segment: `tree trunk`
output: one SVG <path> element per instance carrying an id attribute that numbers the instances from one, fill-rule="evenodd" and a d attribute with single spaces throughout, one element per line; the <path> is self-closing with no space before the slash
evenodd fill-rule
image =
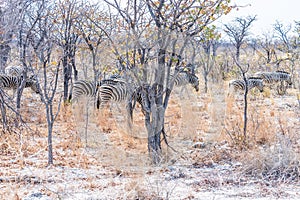
<path id="1" fill-rule="evenodd" d="M 208 73 L 206 72 L 204 72 L 205 88 L 204 86 L 205 93 L 209 92 L 208 91 Z"/>
<path id="2" fill-rule="evenodd" d="M 52 136 L 53 122 L 54 124 L 52 109 L 53 109 L 51 103 L 50 104 L 46 104 L 46 113 L 47 117 L 48 131 L 48 165 L 52 165 L 53 163 L 53 151 L 52 140 Z"/>
<path id="3" fill-rule="evenodd" d="M 163 98 L 165 71 L 165 56 L 166 52 L 164 49 L 160 49 L 158 55 L 158 66 L 155 71 L 155 83 L 153 84 L 149 94 L 151 115 L 151 120 L 148 113 L 145 119 L 145 124 L 147 128 L 148 136 L 148 150 L 154 164 L 159 164 L 161 161 L 161 142 L 160 138 L 164 125 L 164 121 L 165 109 L 163 103 Z"/>
<path id="4" fill-rule="evenodd" d="M 66 56 L 63 60 L 63 68 L 64 84 L 63 86 L 64 90 L 64 103 L 68 98 L 69 84 L 70 76 L 71 78 L 70 74 L 71 74 L 69 65 L 67 60 L 68 60 Z"/>
<path id="5" fill-rule="evenodd" d="M 4 98 L 2 94 L 3 94 L 2 91 L 2 89 L 0 89 L 0 99 L 1 97 L 0 102 L 0 107 L 2 118 L 3 129 L 6 130 L 7 130 L 7 122 L 6 113 L 6 109 L 4 103 Z"/>
<path id="6" fill-rule="evenodd" d="M 243 134 L 244 138 L 243 136 L 243 143 L 246 144 L 247 138 L 247 123 L 248 117 L 247 119 L 248 103 L 247 99 L 248 93 L 248 84 L 245 73 L 243 73 L 243 78 L 245 82 L 245 86 L 244 101 L 244 119 Z"/>
<path id="7" fill-rule="evenodd" d="M 0 47 L 0 72 L 3 73 L 4 73 L 4 69 L 6 65 L 9 55 L 9 54 L 11 50 L 10 46 L 7 44 L 1 44 Z"/>

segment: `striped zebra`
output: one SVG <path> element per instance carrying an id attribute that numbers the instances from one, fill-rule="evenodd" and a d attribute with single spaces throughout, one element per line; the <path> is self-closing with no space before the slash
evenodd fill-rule
<path id="1" fill-rule="evenodd" d="M 107 103 L 112 101 L 117 102 L 127 102 L 127 108 L 131 115 L 132 117 L 132 111 L 135 106 L 136 102 L 137 102 L 141 105 L 143 113 L 145 111 L 149 111 L 149 106 L 150 104 L 147 97 L 148 93 L 144 91 L 146 90 L 145 89 L 150 87 L 149 85 L 145 84 L 141 86 L 137 86 L 134 84 L 129 84 L 125 80 L 125 79 L 119 77 L 115 79 L 108 79 L 102 80 L 100 85 L 99 88 L 97 98 L 97 107 L 98 109 L 103 108 L 104 105 L 107 105 Z M 132 105 L 132 101 L 134 101 L 134 105 Z"/>
<path id="2" fill-rule="evenodd" d="M 24 73 L 25 69 L 21 66 L 9 66 L 5 68 L 5 73 L 6 75 L 15 76 L 20 76 Z"/>
<path id="3" fill-rule="evenodd" d="M 194 74 L 184 71 L 176 72 L 175 70 L 175 74 L 170 77 L 171 79 L 169 80 L 174 81 L 174 85 L 178 87 L 180 86 L 184 86 L 188 84 L 191 84 L 194 89 L 198 92 L 199 90 L 199 81 L 198 77 Z"/>
<path id="4" fill-rule="evenodd" d="M 111 101 L 120 102 L 124 101 L 128 98 L 129 94 L 129 91 L 128 86 L 125 80 L 121 79 L 106 79 L 102 81 L 97 92 L 97 107 L 98 109 L 101 108 L 109 102 Z"/>
<path id="5" fill-rule="evenodd" d="M 270 85 L 280 82 L 286 82 L 290 85 L 292 85 L 292 80 L 291 76 L 288 72 L 282 71 L 277 71 L 273 72 L 258 72 L 254 75 L 263 79 L 265 84 Z"/>
<path id="6" fill-rule="evenodd" d="M 260 92 L 263 92 L 263 86 L 264 88 L 263 80 L 262 78 L 256 77 L 250 77 L 246 79 L 248 80 L 247 81 L 248 91 L 256 87 L 257 88 L 258 88 Z M 245 91 L 246 87 L 245 81 L 243 80 L 231 80 L 229 83 L 229 88 L 233 88 L 235 92 L 239 90 L 241 90 Z"/>
<path id="7" fill-rule="evenodd" d="M 79 98 L 83 96 L 92 97 L 96 97 L 96 95 L 99 85 L 99 83 L 91 82 L 93 81 L 82 80 L 78 80 L 73 83 L 70 94 L 68 100 L 71 102 L 77 102 Z"/>
<path id="8" fill-rule="evenodd" d="M 0 77 L 0 88 L 3 89 L 11 89 L 14 91 L 13 94 L 15 94 L 15 92 L 18 88 L 21 84 L 23 80 L 23 76 L 10 76 L 5 74 L 1 74 Z M 25 85 L 24 87 L 26 88 L 30 87 L 34 92 L 38 94 L 39 93 L 38 84 L 36 79 L 35 76 L 30 76 L 30 77 L 26 79 Z"/>
<path id="9" fill-rule="evenodd" d="M 126 83 L 125 80 L 118 78 L 112 77 L 108 77 L 110 78 L 104 79 L 98 82 L 94 82 L 86 80 L 78 80 L 73 83 L 70 94 L 68 98 L 69 101 L 72 102 L 76 102 L 81 96 L 85 96 L 91 98 L 96 97 L 97 92 L 100 86 L 102 85 L 109 84 Z"/>
<path id="10" fill-rule="evenodd" d="M 278 94 L 281 95 L 285 94 L 289 84 L 290 87 L 292 84 L 292 78 L 290 74 L 288 72 L 279 70 L 278 71 L 272 72 L 257 72 L 255 75 L 263 79 L 266 86 L 267 85 L 271 90 L 275 85 Z"/>
<path id="11" fill-rule="evenodd" d="M 131 121 L 132 120 L 133 110 L 135 107 L 137 101 L 141 106 L 142 111 L 145 116 L 145 112 L 150 112 L 150 100 L 148 95 L 149 95 L 151 88 L 152 87 L 148 84 L 144 84 L 140 86 L 135 88 L 129 99 L 127 107 L 130 114 Z"/>

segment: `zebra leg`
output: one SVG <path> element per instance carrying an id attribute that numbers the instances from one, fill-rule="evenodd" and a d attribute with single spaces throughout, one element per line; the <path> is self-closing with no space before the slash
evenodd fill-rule
<path id="1" fill-rule="evenodd" d="M 279 85 L 277 87 L 277 93 L 280 95 L 284 95 L 286 92 L 287 88 L 284 84 L 284 81 L 281 81 Z"/>

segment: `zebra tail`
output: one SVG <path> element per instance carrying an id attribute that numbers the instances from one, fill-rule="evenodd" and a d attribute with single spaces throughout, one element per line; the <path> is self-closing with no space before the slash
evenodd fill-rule
<path id="1" fill-rule="evenodd" d="M 127 116 L 128 126 L 131 130 L 132 129 L 133 119 L 133 110 L 132 103 L 130 100 L 127 105 L 127 109 L 128 117 Z"/>
<path id="2" fill-rule="evenodd" d="M 72 97 L 72 93 L 70 93 L 68 99 L 69 102 L 71 102 Z"/>
<path id="3" fill-rule="evenodd" d="M 100 103 L 101 103 L 99 98 L 97 98 L 96 102 L 96 106 L 98 110 L 100 107 Z"/>

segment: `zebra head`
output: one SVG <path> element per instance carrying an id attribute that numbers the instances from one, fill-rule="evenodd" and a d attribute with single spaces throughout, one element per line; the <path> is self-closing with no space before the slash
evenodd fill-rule
<path id="1" fill-rule="evenodd" d="M 199 79 L 196 75 L 191 73 L 187 73 L 187 74 L 189 77 L 188 76 L 189 82 L 195 89 L 197 93 L 199 90 Z"/>
<path id="2" fill-rule="evenodd" d="M 263 80 L 262 78 L 258 77 L 249 77 L 248 80 L 248 85 L 249 89 L 253 88 L 254 87 L 258 88 L 260 92 L 263 92 L 264 87 Z"/>
<path id="3" fill-rule="evenodd" d="M 264 90 L 264 88 L 263 79 L 259 78 L 257 79 L 256 80 L 256 86 L 259 90 L 261 92 L 265 91 Z"/>
<path id="4" fill-rule="evenodd" d="M 290 74 L 285 75 L 287 76 L 286 79 L 287 84 L 288 82 L 288 85 L 292 85 L 292 78 Z"/>
<path id="5" fill-rule="evenodd" d="M 37 80 L 35 75 L 31 75 L 30 77 L 26 79 L 25 87 L 29 87 L 37 94 L 41 93 L 39 92 L 39 88 Z"/>

